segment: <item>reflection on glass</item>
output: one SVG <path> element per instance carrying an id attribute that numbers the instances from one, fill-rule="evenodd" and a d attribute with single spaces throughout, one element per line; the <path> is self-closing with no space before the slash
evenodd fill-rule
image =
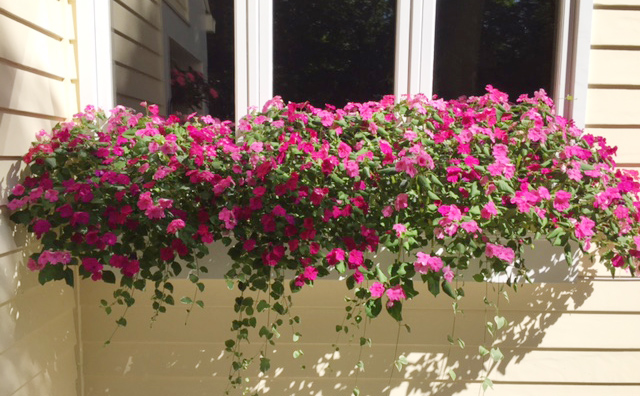
<path id="1" fill-rule="evenodd" d="M 235 120 L 234 101 L 234 24 L 233 1 L 229 0 L 208 0 L 209 2 L 212 15 L 215 20 L 215 32 L 207 32 L 207 39 L 208 61 L 208 76 L 215 91 L 216 98 L 209 103 L 209 113 L 213 116 L 225 120 Z"/>
<path id="2" fill-rule="evenodd" d="M 326 104 L 342 106 L 349 102 L 360 102 L 378 99 L 393 92 L 395 37 L 395 18 L 396 0 L 274 0 L 274 93 L 282 96 L 285 101 L 301 102 L 308 101 L 314 106 L 322 107 Z"/>
<path id="3" fill-rule="evenodd" d="M 551 95 L 554 57 L 554 47 L 557 16 L 557 1 L 551 0 L 437 0 L 437 11 L 434 83 L 434 92 L 445 99 L 484 94 L 487 83 L 510 94 L 510 100 L 516 100 L 521 93 L 530 94 L 543 87 Z"/>

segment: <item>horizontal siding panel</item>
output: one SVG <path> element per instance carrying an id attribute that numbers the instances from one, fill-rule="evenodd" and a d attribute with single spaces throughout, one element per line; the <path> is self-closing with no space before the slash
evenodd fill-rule
<path id="1" fill-rule="evenodd" d="M 631 164 L 640 164 L 640 126 L 637 128 L 626 128 L 622 129 L 610 128 L 605 129 L 593 128 L 588 128 L 586 132 L 596 135 L 605 137 L 609 146 L 617 146 L 617 154 L 615 158 L 616 163 Z"/>
<path id="2" fill-rule="evenodd" d="M 588 92 L 586 125 L 640 125 L 640 111 L 638 111 L 638 103 L 640 103 L 640 89 L 589 89 Z"/>
<path id="3" fill-rule="evenodd" d="M 13 224 L 9 218 L 9 211 L 7 207 L 0 207 L 0 255 L 3 255 L 7 253 L 12 252 L 23 246 L 24 241 L 18 238 L 14 233 L 14 228 Z"/>
<path id="4" fill-rule="evenodd" d="M 403 396 L 436 395 L 475 396 L 484 394 L 479 381 L 471 383 L 459 381 L 433 382 L 426 379 L 411 382 L 402 380 L 397 372 L 392 377 L 357 379 L 353 376 L 345 376 L 338 379 L 332 378 L 311 378 L 292 381 L 288 378 L 267 378 L 262 386 L 268 390 L 268 394 L 283 396 L 306 395 L 328 396 L 337 395 L 350 395 L 356 383 L 362 396 Z M 162 395 L 178 395 L 185 394 L 185 389 L 189 389 L 189 396 L 208 396 L 214 394 L 222 394 L 226 388 L 226 373 L 220 377 L 202 378 L 196 382 L 189 378 L 133 378 L 119 377 L 115 382 L 113 377 L 104 377 L 86 376 L 86 396 L 93 396 L 109 394 L 120 395 L 153 396 Z M 538 396 L 542 395 L 557 396 L 636 396 L 640 393 L 640 385 L 598 386 L 587 384 L 539 384 L 523 383 L 507 384 L 499 383 L 494 385 L 494 389 L 486 391 L 487 396 Z M 252 385 L 259 381 L 253 378 Z"/>
<path id="5" fill-rule="evenodd" d="M 594 3 L 596 5 L 619 6 L 639 6 L 640 8 L 640 0 L 595 0 Z"/>
<path id="6" fill-rule="evenodd" d="M 328 345 L 285 344 L 278 342 L 275 348 L 270 348 L 268 354 L 272 362 L 274 371 L 284 370 L 279 377 L 291 379 L 321 377 L 338 379 L 355 374 L 353 370 L 360 357 L 365 366 L 365 371 L 360 374 L 362 380 L 388 377 L 397 354 L 406 356 L 409 363 L 403 374 L 404 379 L 415 381 L 421 379 L 438 380 L 448 380 L 447 357 L 450 365 L 456 365 L 460 380 L 480 380 L 486 373 L 475 348 L 412 346 L 411 348 L 400 345 L 396 353 L 395 345 L 375 345 L 361 349 L 355 344 L 341 347 L 338 353 Z M 115 382 L 120 375 L 142 378 L 149 377 L 168 377 L 197 379 L 226 374 L 229 366 L 229 357 L 223 353 L 223 346 L 190 344 L 186 345 L 149 344 L 145 345 L 111 345 L 106 347 L 96 344 L 85 346 L 85 371 L 88 376 L 95 375 L 113 376 Z M 525 351 L 506 349 L 501 349 L 505 356 L 498 369 L 492 373 L 491 378 L 496 381 L 554 383 L 563 382 L 614 383 L 638 383 L 636 362 L 640 359 L 640 352 L 542 350 Z M 259 353 L 260 345 L 244 348 L 244 352 L 248 357 Z M 290 358 L 296 349 L 301 349 L 305 354 L 297 359 Z M 251 376 L 258 376 L 258 370 L 255 366 L 246 373 Z"/>
<path id="7" fill-rule="evenodd" d="M 49 132 L 58 122 L 45 119 L 31 117 L 27 116 L 3 113 L 0 110 L 0 156 L 24 156 L 27 152 L 35 138 L 37 132 L 43 129 Z"/>
<path id="8" fill-rule="evenodd" d="M 134 69 L 141 71 L 154 77 L 160 80 L 163 79 L 163 61 L 162 57 L 118 35 L 113 35 L 113 57 L 114 61 L 119 62 Z"/>
<path id="9" fill-rule="evenodd" d="M 75 301 L 72 289 L 61 282 L 52 282 L 38 288 L 33 288 L 23 293 L 19 289 L 15 298 L 4 303 L 0 308 L 0 354 L 16 343 L 42 328 L 49 322 L 56 320 L 62 316 L 71 314 Z"/>
<path id="10" fill-rule="evenodd" d="M 640 51 L 616 50 L 591 50 L 590 55 L 589 82 L 591 84 L 632 85 L 640 86 Z"/>
<path id="11" fill-rule="evenodd" d="M 607 312 L 630 295 L 638 295 L 639 282 L 622 281 L 619 289 L 603 280 L 572 289 L 563 285 L 542 285 L 527 292 L 526 286 L 524 296 L 513 295 L 514 307 L 501 300 L 499 306 L 504 315 L 515 324 L 505 344 L 525 347 L 574 348 L 598 347 L 603 348 L 640 348 L 640 340 L 609 336 L 619 329 L 640 327 L 640 312 L 629 302 L 619 304 L 629 312 Z M 215 290 L 208 281 L 203 297 L 205 308 L 192 311 L 187 327 L 182 327 L 186 317 L 185 307 L 171 307 L 149 328 L 152 312 L 145 302 L 148 298 L 137 294 L 138 304 L 128 311 L 128 327 L 118 335 L 118 340 L 124 342 L 222 342 L 228 338 L 231 320 L 238 318 L 230 306 L 215 306 L 217 301 L 225 301 L 229 296 Z M 326 290 L 332 295 L 318 299 L 316 305 L 294 306 L 293 313 L 301 316 L 302 324 L 297 327 L 302 334 L 304 342 L 333 343 L 336 337 L 335 324 L 341 323 L 344 316 L 344 308 L 331 306 L 346 295 L 341 287 Z M 411 335 L 402 336 L 403 343 L 447 345 L 446 336 L 450 333 L 454 320 L 450 309 L 430 309 L 423 307 L 418 299 L 405 305 L 405 320 L 412 330 Z M 83 317 L 85 321 L 83 340 L 94 342 L 105 342 L 113 328 L 117 313 L 107 317 L 97 306 L 98 296 L 85 294 L 92 287 L 82 285 Z M 481 295 L 471 295 L 462 300 L 463 314 L 455 317 L 456 335 L 470 345 L 482 344 L 482 330 L 486 318 L 484 310 L 465 308 L 465 301 L 481 302 Z M 395 343 L 397 324 L 384 313 L 369 325 L 368 332 L 377 343 Z M 289 328 L 282 328 L 283 339 L 288 339 Z M 183 294 L 177 289 L 175 296 L 177 301 Z M 496 294 L 488 294 L 490 300 L 497 301 Z M 109 299 L 109 293 L 104 293 L 101 298 Z M 446 303 L 448 299 L 442 295 L 440 299 Z M 613 293 L 610 298 L 607 302 L 607 293 Z M 594 303 L 587 302 L 593 295 Z M 570 311 L 577 306 L 579 311 Z M 489 310 L 490 318 L 495 314 Z M 178 289 L 179 282 L 173 282 Z"/>
<path id="12" fill-rule="evenodd" d="M 67 21 L 66 15 L 70 10 L 65 1 L 51 0 L 22 0 L 18 1 L 4 1 L 0 6 L 0 10 L 4 10 L 9 13 L 29 22 L 30 23 L 59 37 L 66 37 L 69 27 L 65 26 L 61 21 Z"/>
<path id="13" fill-rule="evenodd" d="M 161 81 L 139 73 L 133 70 L 116 65 L 114 69 L 115 76 L 116 92 L 123 95 L 140 99 L 150 102 L 148 103 L 164 104 L 164 87 Z"/>
<path id="14" fill-rule="evenodd" d="M 75 351 L 69 350 L 61 356 L 57 356 L 53 364 L 48 364 L 47 369 L 42 371 L 32 378 L 11 396 L 72 396 L 77 394 L 78 371 Z"/>
<path id="15" fill-rule="evenodd" d="M 67 89 L 64 82 L 39 75 L 0 63 L 0 73 L 3 77 L 3 82 L 0 86 L 0 107 L 25 112 L 42 114 L 50 116 L 66 117 Z"/>
<path id="16" fill-rule="evenodd" d="M 22 65 L 26 67 L 63 78 L 68 73 L 65 71 L 66 61 L 66 44 L 59 40 L 54 39 L 6 16 L 0 14 L 0 33 L 4 39 L 0 42 L 0 58 Z"/>
<path id="17" fill-rule="evenodd" d="M 25 165 L 18 159 L 9 159 L 0 157 L 0 206 L 7 204 L 7 199 L 13 187 L 19 182 L 21 172 Z M 2 213 L 0 213 L 0 231 L 2 228 L 3 224 Z M 0 243 L 0 254 L 4 253 L 2 241 Z M 2 236 L 2 230 L 0 233 Z"/>
<path id="18" fill-rule="evenodd" d="M 87 376 L 100 375 L 116 377 L 122 375 L 141 378 L 148 377 L 167 377 L 182 378 L 189 377 L 195 380 L 208 377 L 227 374 L 231 359 L 224 351 L 224 345 L 200 344 L 194 343 L 189 345 L 180 344 L 174 345 L 168 344 L 110 345 L 105 347 L 100 344 L 85 345 L 85 372 Z M 277 342 L 276 346 L 269 348 L 268 354 L 273 363 L 272 370 L 277 371 L 284 370 L 281 376 L 289 378 L 306 378 L 321 377 L 338 378 L 347 374 L 351 375 L 360 353 L 360 348 L 357 342 L 347 345 L 341 345 L 338 353 L 329 345 Z M 479 356 L 472 356 L 476 351 L 445 347 L 414 346 L 410 348 L 400 345 L 396 354 L 405 354 L 408 358 L 410 365 L 406 373 L 407 379 L 429 378 L 432 380 L 449 378 L 444 369 L 449 354 L 449 361 L 458 361 L 462 366 L 459 370 L 461 380 L 472 380 L 480 378 L 482 363 Z M 374 344 L 373 347 L 363 347 L 361 356 L 366 368 L 361 378 L 387 377 L 396 357 L 395 345 L 380 345 Z M 260 353 L 261 342 L 243 349 L 245 355 L 250 356 Z M 292 359 L 293 352 L 301 348 L 305 354 L 297 359 Z M 255 376 L 259 374 L 257 366 L 253 366 L 246 374 Z"/>
<path id="19" fill-rule="evenodd" d="M 66 373 L 66 378 L 56 378 L 55 380 L 64 382 L 71 381 L 75 382 L 75 353 L 76 341 L 74 328 L 73 315 L 69 309 L 69 314 L 64 316 L 33 333 L 29 338 L 15 344 L 10 348 L 0 354 L 0 395 L 10 395 L 17 391 L 39 374 L 46 373 L 53 379 L 61 373 Z M 65 359 L 66 355 L 71 355 L 72 359 Z"/>
<path id="20" fill-rule="evenodd" d="M 623 351 L 576 351 L 540 350 L 527 351 L 524 356 L 517 350 L 501 349 L 506 359 L 500 363 L 499 369 L 492 372 L 491 379 L 518 382 L 587 382 L 592 384 L 603 383 L 634 383 L 640 386 L 640 377 L 637 372 L 637 363 L 640 359 L 640 350 L 631 352 Z M 516 358 L 520 355 L 515 365 Z"/>
<path id="21" fill-rule="evenodd" d="M 161 29 L 162 20 L 161 7 L 157 4 L 150 1 L 130 0 L 116 0 L 116 2 L 129 8 L 141 17 L 147 22 L 152 25 L 158 29 Z"/>
<path id="22" fill-rule="evenodd" d="M 137 42 L 158 53 L 162 53 L 162 33 L 153 27 L 143 23 L 133 14 L 116 2 L 112 2 L 112 29 L 129 38 L 133 41 Z"/>
<path id="23" fill-rule="evenodd" d="M 21 296 L 30 289 L 35 287 L 37 288 L 42 287 L 37 280 L 37 274 L 29 270 L 24 263 L 23 254 L 22 250 L 15 251 L 17 252 L 0 256 L 0 306 L 17 297 L 15 292 L 19 289 Z"/>
<path id="24" fill-rule="evenodd" d="M 640 45 L 640 11 L 595 9 L 593 12 L 592 45 L 596 45 L 635 46 Z"/>

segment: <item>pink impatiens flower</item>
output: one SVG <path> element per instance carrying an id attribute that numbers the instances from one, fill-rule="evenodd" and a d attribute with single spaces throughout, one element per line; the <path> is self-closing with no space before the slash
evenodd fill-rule
<path id="1" fill-rule="evenodd" d="M 408 207 L 408 196 L 407 194 L 401 193 L 396 197 L 395 204 L 395 209 L 399 211 Z"/>
<path id="2" fill-rule="evenodd" d="M 396 231 L 396 234 L 398 238 L 402 237 L 407 230 L 406 226 L 398 223 L 393 226 L 393 230 Z"/>
<path id="3" fill-rule="evenodd" d="M 569 202 L 572 196 L 572 194 L 568 192 L 563 190 L 559 190 L 555 195 L 555 198 L 553 204 L 554 208 L 559 211 L 563 211 L 567 210 L 570 206 Z"/>
<path id="4" fill-rule="evenodd" d="M 374 282 L 370 288 L 369 289 L 370 293 L 373 298 L 379 298 L 383 296 L 385 292 L 385 287 L 382 283 L 378 282 Z"/>
<path id="5" fill-rule="evenodd" d="M 493 201 L 489 201 L 484 207 L 481 211 L 481 217 L 485 219 L 489 219 L 493 216 L 497 215 L 498 213 L 497 209 Z"/>
<path id="6" fill-rule="evenodd" d="M 576 238 L 581 239 L 585 239 L 590 237 L 594 235 L 593 229 L 595 225 L 594 221 L 584 216 L 580 216 L 580 222 L 576 224 L 575 229 L 575 234 Z"/>
<path id="7" fill-rule="evenodd" d="M 515 252 L 511 248 L 491 243 L 487 243 L 485 250 L 485 255 L 489 258 L 495 257 L 509 263 L 513 262 L 515 258 Z"/>
<path id="8" fill-rule="evenodd" d="M 417 259 L 414 263 L 414 267 L 417 273 L 426 274 L 430 271 L 435 272 L 439 271 L 443 268 L 443 263 L 440 257 L 432 256 L 422 252 L 417 252 Z"/>
<path id="9" fill-rule="evenodd" d="M 227 208 L 223 208 L 220 212 L 218 217 L 222 222 L 223 220 L 225 224 L 225 228 L 230 230 L 234 229 L 237 224 L 236 218 L 233 212 Z"/>
<path id="10" fill-rule="evenodd" d="M 171 221 L 167 228 L 167 233 L 174 234 L 178 232 L 178 230 L 179 230 L 185 227 L 185 222 L 181 219 L 176 219 Z"/>
<path id="11" fill-rule="evenodd" d="M 390 302 L 399 301 L 406 299 L 406 295 L 401 285 L 397 285 L 395 286 L 386 290 L 386 292 Z"/>

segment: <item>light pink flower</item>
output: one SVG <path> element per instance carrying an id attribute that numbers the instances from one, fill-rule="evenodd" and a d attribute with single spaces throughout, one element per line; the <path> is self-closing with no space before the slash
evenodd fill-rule
<path id="1" fill-rule="evenodd" d="M 395 230 L 398 238 L 402 237 L 403 235 L 407 230 L 406 226 L 405 226 L 402 224 L 398 223 L 393 226 L 393 230 Z"/>

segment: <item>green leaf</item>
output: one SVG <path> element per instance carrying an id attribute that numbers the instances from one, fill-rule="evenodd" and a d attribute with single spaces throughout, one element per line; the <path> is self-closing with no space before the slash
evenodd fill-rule
<path id="1" fill-rule="evenodd" d="M 368 317 L 373 318 L 377 317 L 380 313 L 382 308 L 382 303 L 380 298 L 369 300 L 368 300 L 365 305 L 365 312 Z"/>
<path id="2" fill-rule="evenodd" d="M 303 355 L 303 351 L 301 350 L 297 350 L 293 351 L 293 358 L 296 359 L 302 356 Z"/>
<path id="3" fill-rule="evenodd" d="M 390 316 L 394 318 L 396 321 L 401 322 L 402 320 L 402 302 L 398 301 L 396 301 L 390 306 L 387 305 L 386 309 Z"/>
<path id="4" fill-rule="evenodd" d="M 115 284 L 115 276 L 113 272 L 104 270 L 102 274 L 102 279 L 105 283 L 114 284 Z"/>
<path id="5" fill-rule="evenodd" d="M 492 388 L 493 390 L 493 383 L 489 378 L 485 378 L 482 384 L 482 387 L 485 392 L 488 388 Z"/>
<path id="6" fill-rule="evenodd" d="M 478 347 L 479 353 L 481 356 L 485 356 L 485 355 L 489 354 L 489 350 L 485 347 L 481 345 Z"/>
<path id="7" fill-rule="evenodd" d="M 264 373 L 268 371 L 270 368 L 270 359 L 263 357 L 261 357 L 260 360 L 260 371 Z"/>
<path id="8" fill-rule="evenodd" d="M 266 301 L 264 300 L 260 300 L 257 306 L 257 311 L 260 312 L 261 312 L 269 308 L 270 308 L 270 304 Z"/>
<path id="9" fill-rule="evenodd" d="M 57 167 L 57 163 L 55 158 L 53 157 L 46 157 L 44 161 L 50 168 L 54 169 Z"/>
<path id="10" fill-rule="evenodd" d="M 182 297 L 180 301 L 182 302 L 180 303 L 187 304 L 192 304 L 193 302 L 193 300 L 189 297 L 185 297 L 187 296 L 183 297 Z"/>
<path id="11" fill-rule="evenodd" d="M 450 369 L 448 372 L 448 376 L 449 375 L 451 379 L 455 381 L 457 377 L 457 376 L 453 370 L 454 369 Z"/>
<path id="12" fill-rule="evenodd" d="M 497 329 L 501 329 L 503 327 L 507 324 L 506 318 L 501 316 L 496 316 L 495 315 L 494 320 L 497 326 Z"/>
<path id="13" fill-rule="evenodd" d="M 293 342 L 298 342 L 300 340 L 301 336 L 301 334 L 297 332 L 293 334 Z"/>
<path id="14" fill-rule="evenodd" d="M 458 338 L 457 340 L 458 344 L 462 350 L 463 349 L 464 349 L 466 345 L 464 341 L 462 339 Z"/>
<path id="15" fill-rule="evenodd" d="M 352 396 L 358 396 L 360 395 L 360 391 L 358 387 L 355 387 L 352 392 Z"/>
<path id="16" fill-rule="evenodd" d="M 497 362 L 503 359 L 504 357 L 504 356 L 500 350 L 500 349 L 496 347 L 497 348 L 492 348 L 490 352 L 490 355 L 493 360 Z"/>

